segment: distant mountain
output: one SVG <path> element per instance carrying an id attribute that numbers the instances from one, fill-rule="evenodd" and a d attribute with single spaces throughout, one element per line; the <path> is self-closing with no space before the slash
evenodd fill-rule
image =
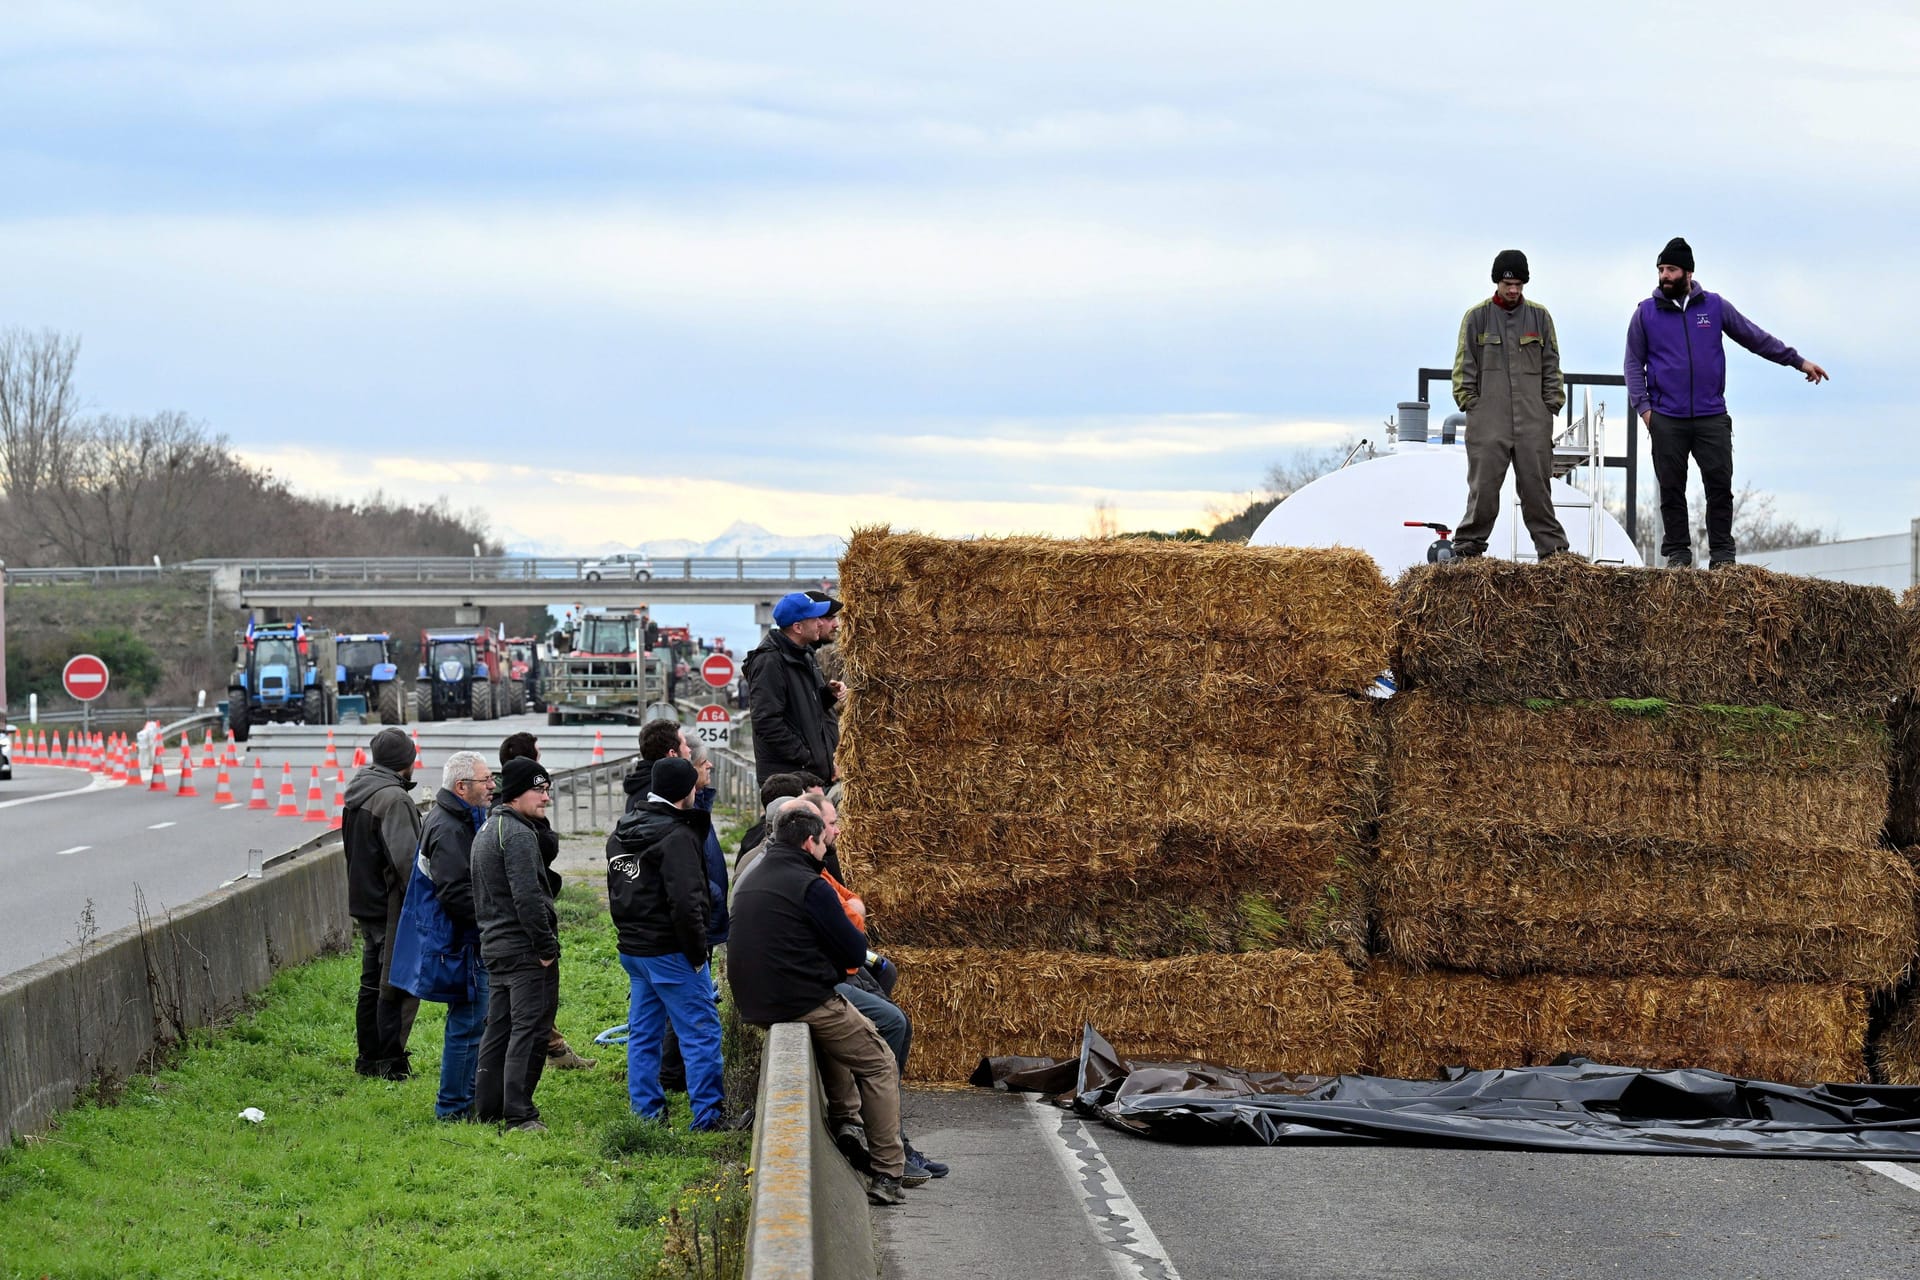
<path id="1" fill-rule="evenodd" d="M 777 557 L 838 558 L 845 549 L 846 539 L 843 535 L 825 534 L 790 535 L 774 533 L 750 521 L 738 520 L 712 540 L 701 542 L 688 539 L 656 539 L 636 544 L 605 542 L 591 546 L 545 542 L 509 529 L 499 529 L 498 535 L 508 556 L 553 557 L 595 557 L 622 551 L 641 551 L 657 558 L 710 557 L 770 558 Z"/>

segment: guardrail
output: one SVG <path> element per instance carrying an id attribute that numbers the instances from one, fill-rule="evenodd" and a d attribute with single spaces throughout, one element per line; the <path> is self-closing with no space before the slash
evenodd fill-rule
<path id="1" fill-rule="evenodd" d="M 6 582 L 16 585 L 68 582 L 107 583 L 148 580 L 172 574 L 237 571 L 242 584 L 288 582 L 376 583 L 381 582 L 574 582 L 600 580 L 787 582 L 830 582 L 838 576 L 837 560 L 821 557 L 663 557 L 638 566 L 592 558 L 500 557 L 344 557 L 233 559 L 199 559 L 169 566 L 91 566 L 5 569 Z"/>
<path id="2" fill-rule="evenodd" d="M 106 566 L 23 568 L 8 567 L 4 572 L 4 580 L 9 585 L 42 585 L 68 583 L 82 583 L 96 585 L 108 585 L 156 580 L 181 573 L 184 569 L 148 566 Z"/>

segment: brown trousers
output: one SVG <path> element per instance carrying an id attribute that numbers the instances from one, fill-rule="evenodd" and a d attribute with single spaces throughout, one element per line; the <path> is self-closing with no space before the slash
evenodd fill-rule
<path id="1" fill-rule="evenodd" d="M 857 1119 L 864 1125 L 874 1172 L 898 1178 L 905 1170 L 905 1153 L 901 1137 L 898 1069 L 893 1054 L 873 1024 L 838 993 L 798 1019 L 811 1027 L 811 1036 L 827 1096 L 830 1125 Z"/>

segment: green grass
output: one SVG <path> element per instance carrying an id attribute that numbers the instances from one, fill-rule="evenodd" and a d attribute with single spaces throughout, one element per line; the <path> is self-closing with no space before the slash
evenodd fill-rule
<path id="1" fill-rule="evenodd" d="M 672 1095 L 671 1128 L 638 1136 L 626 1101 L 623 1051 L 590 1046 L 594 1033 L 625 1020 L 627 981 L 615 957 L 612 926 L 589 893 L 572 886 L 563 896 L 562 1031 L 600 1066 L 589 1072 L 547 1072 L 536 1094 L 548 1134 L 501 1134 L 489 1126 L 438 1123 L 433 1117 L 444 1006 L 424 1004 L 411 1037 L 416 1076 L 398 1085 L 355 1076 L 352 1011 L 359 961 L 352 955 L 325 958 L 278 975 L 248 1017 L 221 1031 L 196 1033 L 171 1069 L 130 1082 L 113 1105 L 82 1104 L 44 1137 L 0 1152 L 0 1277 L 104 1277 L 623 1277 L 660 1274 L 661 1258 L 687 1255 L 686 1208 L 705 1204 L 747 1154 L 747 1134 L 688 1134 L 685 1098 Z M 267 1113 L 258 1125 L 237 1117 L 248 1106 Z"/>

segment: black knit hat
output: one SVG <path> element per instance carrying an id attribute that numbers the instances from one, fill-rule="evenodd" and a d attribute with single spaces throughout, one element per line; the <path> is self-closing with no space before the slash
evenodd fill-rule
<path id="1" fill-rule="evenodd" d="M 388 727 L 375 734 L 369 744 L 369 754 L 373 763 L 396 773 L 403 773 L 412 768 L 417 756 L 416 749 L 405 731 L 397 727 Z"/>
<path id="2" fill-rule="evenodd" d="M 495 798 L 498 803 L 505 804 L 532 790 L 539 783 L 552 783 L 548 771 L 536 761 L 523 757 L 510 760 L 501 768 Z"/>
<path id="3" fill-rule="evenodd" d="M 670 803 L 677 803 L 694 792 L 697 780 L 697 770 L 689 760 L 681 757 L 666 757 L 654 763 L 649 791 Z"/>
<path id="4" fill-rule="evenodd" d="M 1494 259 L 1492 269 L 1492 281 L 1497 284 L 1510 277 L 1526 283 L 1530 278 L 1527 259 L 1522 251 L 1515 249 L 1507 249 L 1499 252 Z"/>
<path id="5" fill-rule="evenodd" d="M 1686 272 L 1691 273 L 1695 271 L 1695 262 L 1693 252 L 1687 242 L 1682 237 L 1673 237 L 1659 254 L 1656 265 L 1661 266 L 1670 265 L 1678 267 Z"/>

